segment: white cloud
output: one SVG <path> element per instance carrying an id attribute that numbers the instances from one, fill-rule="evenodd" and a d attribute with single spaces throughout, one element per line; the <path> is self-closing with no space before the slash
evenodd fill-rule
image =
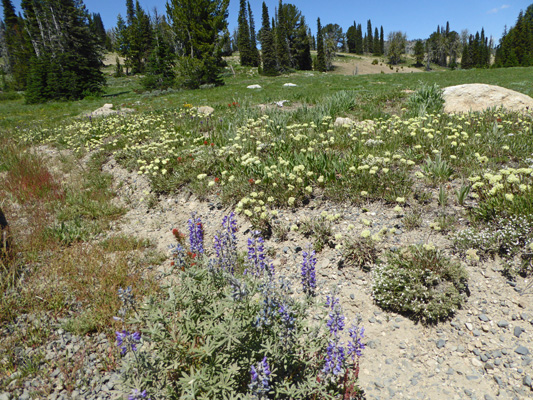
<path id="1" fill-rule="evenodd" d="M 505 4 L 501 6 L 487 11 L 487 14 L 495 14 L 502 10 L 506 9 L 510 7 L 510 5 L 506 4 Z"/>

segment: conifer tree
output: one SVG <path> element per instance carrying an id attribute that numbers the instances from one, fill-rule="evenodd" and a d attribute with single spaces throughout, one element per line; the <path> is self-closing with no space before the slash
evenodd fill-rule
<path id="1" fill-rule="evenodd" d="M 373 53 L 374 51 L 374 42 L 373 37 L 371 20 L 369 19 L 367 22 L 367 36 L 366 34 L 367 42 L 367 52 L 369 53 Z"/>
<path id="2" fill-rule="evenodd" d="M 362 25 L 360 24 L 357 25 L 356 45 L 356 54 L 363 54 L 364 52 L 364 41 L 362 31 Z"/>
<path id="3" fill-rule="evenodd" d="M 203 84 L 221 85 L 224 83 L 220 75 L 223 65 L 220 46 L 218 46 L 218 40 L 220 33 L 227 29 L 227 21 L 229 0 L 170 0 L 167 4 L 167 14 L 175 37 L 180 44 L 180 56 L 178 60 L 179 83 L 186 87 L 196 88 Z"/>
<path id="4" fill-rule="evenodd" d="M 263 66 L 262 71 L 263 74 L 269 76 L 273 76 L 278 74 L 276 55 L 274 47 L 274 43 L 272 33 L 270 26 L 270 18 L 268 13 L 268 9 L 264 1 L 262 7 L 262 25 L 260 38 L 261 44 Z"/>
<path id="5" fill-rule="evenodd" d="M 286 70 L 291 68 L 291 56 L 288 38 L 287 27 L 286 8 L 282 1 L 280 0 L 277 14 L 276 29 L 276 47 L 278 63 L 281 70 Z"/>
<path id="6" fill-rule="evenodd" d="M 26 95 L 26 102 L 31 103 L 41 102 L 51 99 L 77 99 L 82 97 L 86 94 L 100 92 L 106 80 L 100 70 L 101 62 L 101 56 L 96 38 L 92 35 L 88 24 L 89 16 L 82 2 L 78 0 L 46 1 L 37 2 L 22 0 L 21 5 L 24 12 L 27 33 L 34 50 L 34 55 L 31 60 Z"/>
<path id="7" fill-rule="evenodd" d="M 324 45 L 324 41 L 321 24 L 320 22 L 320 18 L 318 18 L 317 21 L 317 53 L 316 70 L 321 72 L 325 72 L 326 70 L 326 63 Z"/>
<path id="8" fill-rule="evenodd" d="M 414 54 L 416 62 L 415 61 L 415 66 L 419 66 L 423 65 L 424 57 L 425 54 L 424 47 L 422 40 L 417 40 L 414 47 Z"/>
<path id="9" fill-rule="evenodd" d="M 249 1 L 247 4 L 248 10 L 249 21 L 250 37 L 250 51 L 252 63 L 252 66 L 256 67 L 260 65 L 259 52 L 257 48 L 257 43 L 256 39 L 255 26 L 253 15 L 251 9 Z"/>
<path id="10" fill-rule="evenodd" d="M 384 34 L 384 30 L 382 25 L 380 28 L 380 54 L 383 55 L 385 54 Z"/>
<path id="11" fill-rule="evenodd" d="M 524 11 L 520 11 L 516 24 L 507 31 L 505 31 L 496 50 L 495 65 L 499 67 L 526 66 L 533 66 L 533 3 Z"/>
<path id="12" fill-rule="evenodd" d="M 24 21 L 22 17 L 16 15 L 14 7 L 11 0 L 2 0 L 4 15 L 4 48 L 7 71 L 12 77 L 12 88 L 16 90 L 21 90 L 25 89 L 29 70 L 28 61 L 31 57 L 32 53 L 29 45 L 29 41 L 24 29 Z"/>
<path id="13" fill-rule="evenodd" d="M 297 29 L 294 48 L 295 57 L 295 67 L 300 70 L 312 70 L 312 60 L 310 48 L 311 45 L 309 36 L 308 35 L 308 28 L 305 22 L 305 18 L 301 16 L 298 28 Z"/>
<path id="14" fill-rule="evenodd" d="M 348 48 L 348 52 L 351 53 L 356 53 L 357 32 L 357 28 L 355 22 L 356 21 L 354 21 L 353 25 L 349 27 L 346 33 L 346 40 Z"/>
<path id="15" fill-rule="evenodd" d="M 379 34 L 378 29 L 379 28 L 375 27 L 373 39 L 373 46 L 374 52 L 372 53 L 376 56 L 382 55 L 381 54 L 381 48 L 379 38 Z"/>
<path id="16" fill-rule="evenodd" d="M 254 66 L 254 62 L 252 54 L 250 39 L 250 28 L 248 22 L 246 4 L 246 0 L 240 0 L 240 7 L 238 19 L 237 48 L 238 47 L 240 59 L 241 66 Z"/>

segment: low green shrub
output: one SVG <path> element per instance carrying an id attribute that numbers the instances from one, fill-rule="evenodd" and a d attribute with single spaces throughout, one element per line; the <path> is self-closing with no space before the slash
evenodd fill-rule
<path id="1" fill-rule="evenodd" d="M 403 314 L 416 321 L 420 321 L 424 323 L 433 323 L 447 319 L 453 316 L 456 310 L 462 306 L 467 292 L 467 273 L 461 265 L 450 260 L 440 251 L 436 249 L 431 245 L 414 246 L 397 253 L 389 253 L 386 262 L 375 266 L 373 270 L 373 295 L 376 302 L 383 309 Z"/>

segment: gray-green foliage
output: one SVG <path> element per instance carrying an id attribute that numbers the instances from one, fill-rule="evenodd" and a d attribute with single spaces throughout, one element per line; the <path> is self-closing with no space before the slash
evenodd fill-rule
<path id="1" fill-rule="evenodd" d="M 437 113 L 443 110 L 444 102 L 441 88 L 436 83 L 432 85 L 428 84 L 422 84 L 420 88 L 408 99 L 408 108 L 413 116 L 422 116 L 431 113 Z"/>
<path id="2" fill-rule="evenodd" d="M 396 253 L 389 253 L 387 261 L 374 267 L 373 272 L 373 295 L 377 304 L 384 309 L 403 314 L 416 321 L 420 321 L 424 323 L 433 323 L 450 318 L 461 306 L 465 300 L 467 290 L 467 273 L 461 265 L 450 260 L 440 251 L 430 247 L 413 246 L 403 251 Z"/>
<path id="3" fill-rule="evenodd" d="M 131 323 L 142 328 L 144 344 L 137 352 L 128 354 L 124 359 L 124 376 L 127 386 L 146 389 L 151 399 L 210 399 L 249 398 L 250 368 L 266 356 L 271 368 L 269 399 L 307 398 L 316 395 L 323 399 L 337 399 L 343 385 L 330 383 L 324 379 L 317 379 L 322 373 L 329 336 L 325 324 L 311 323 L 309 315 L 318 315 L 311 302 L 290 298 L 288 286 L 282 281 L 267 277 L 259 278 L 248 275 L 237 277 L 212 266 L 206 258 L 194 258 L 195 263 L 183 253 L 176 259 L 176 266 L 184 269 L 162 299 L 149 299 Z"/>

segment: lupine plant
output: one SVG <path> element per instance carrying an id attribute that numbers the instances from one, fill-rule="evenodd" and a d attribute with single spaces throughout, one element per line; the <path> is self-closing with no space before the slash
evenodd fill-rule
<path id="1" fill-rule="evenodd" d="M 312 297 L 315 293 L 316 285 L 315 266 L 317 261 L 315 255 L 315 251 L 310 249 L 302 252 L 303 260 L 301 270 L 302 284 L 304 293 Z"/>
<path id="2" fill-rule="evenodd" d="M 203 240 L 203 226 L 200 218 L 195 217 L 197 216 L 194 213 L 188 221 L 189 238 L 190 246 L 190 253 L 198 255 L 204 253 Z"/>
<path id="3" fill-rule="evenodd" d="M 185 254 L 193 250 L 178 245 L 174 249 L 174 262 L 184 266 L 175 270 L 176 284 L 168 288 L 168 295 L 162 298 L 148 298 L 142 306 L 136 308 L 131 323 L 141 328 L 142 344 L 124 354 L 122 368 L 125 385 L 133 390 L 136 396 L 149 396 L 153 400 L 177 398 L 190 399 L 236 398 L 275 399 L 309 398 L 320 399 L 361 399 L 362 393 L 357 384 L 358 361 L 364 346 L 361 340 L 363 331 L 355 326 L 349 333 L 350 340 L 347 347 L 339 340 L 345 322 L 338 299 L 328 297 L 329 316 L 325 324 L 317 324 L 309 315 L 316 315 L 315 304 L 306 297 L 294 297 L 288 282 L 275 274 L 272 265 L 266 260 L 263 239 L 255 231 L 249 243 L 248 274 L 242 274 L 231 266 L 225 257 L 233 251 L 233 240 L 221 240 L 222 234 L 216 236 L 214 258 L 200 257 L 193 260 Z M 228 233 L 227 239 L 235 233 L 236 225 L 231 222 L 233 217 L 229 215 L 222 224 L 222 232 Z M 128 340 L 137 339 L 126 331 L 121 333 L 122 345 Z M 314 255 L 308 252 L 306 265 L 314 265 Z M 192 218 L 192 226 L 198 226 L 198 219 Z M 196 246 L 198 242 L 193 239 L 190 246 Z"/>

